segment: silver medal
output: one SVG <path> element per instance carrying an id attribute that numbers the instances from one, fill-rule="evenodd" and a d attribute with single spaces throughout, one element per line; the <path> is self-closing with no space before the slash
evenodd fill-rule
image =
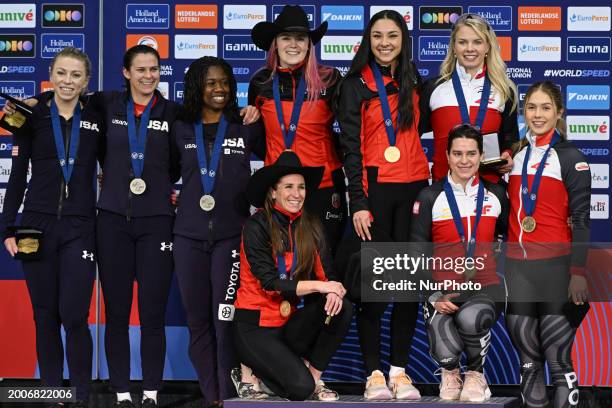
<path id="1" fill-rule="evenodd" d="M 215 200 L 213 196 L 208 194 L 204 194 L 200 199 L 199 204 L 201 209 L 208 212 L 212 210 L 215 206 Z"/>
<path id="2" fill-rule="evenodd" d="M 142 194 L 146 189 L 146 183 L 143 179 L 139 178 L 134 178 L 130 183 L 130 190 L 133 194 L 138 195 Z"/>

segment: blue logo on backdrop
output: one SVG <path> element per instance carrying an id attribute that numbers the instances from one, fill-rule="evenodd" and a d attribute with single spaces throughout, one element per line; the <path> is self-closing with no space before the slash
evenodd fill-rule
<path id="1" fill-rule="evenodd" d="M 174 101 L 178 103 L 182 103 L 183 101 L 184 83 L 182 82 L 175 82 L 174 87 Z"/>
<path id="2" fill-rule="evenodd" d="M 519 99 L 519 102 L 521 105 L 524 101 L 525 96 L 528 89 L 530 85 L 524 85 L 518 84 L 517 86 Z"/>
<path id="3" fill-rule="evenodd" d="M 608 110 L 610 107 L 610 87 L 607 85 L 568 85 L 566 101 L 567 109 L 582 110 Z"/>
<path id="4" fill-rule="evenodd" d="M 74 47 L 84 52 L 84 34 L 41 34 L 41 58 L 52 58 L 63 49 L 67 47 Z"/>
<path id="5" fill-rule="evenodd" d="M 246 76 L 248 77 L 250 73 L 250 68 L 248 67 L 233 67 L 233 74 L 236 76 Z"/>
<path id="6" fill-rule="evenodd" d="M 169 29 L 169 4 L 126 4 L 126 28 L 131 29 Z"/>
<path id="7" fill-rule="evenodd" d="M 241 108 L 248 105 L 248 90 L 249 84 L 247 83 L 246 83 L 241 82 L 237 83 L 237 94 L 238 104 Z"/>
<path id="8" fill-rule="evenodd" d="M 309 27 L 311 30 L 315 28 L 315 5 L 299 5 L 304 10 L 307 15 L 309 23 Z M 276 19 L 277 17 L 285 6 L 286 5 L 272 5 L 272 20 Z"/>
<path id="9" fill-rule="evenodd" d="M 0 74 L 31 74 L 35 73 L 35 66 L 27 65 L 0 65 Z"/>
<path id="10" fill-rule="evenodd" d="M 512 31 L 512 6 L 469 6 L 468 12 L 480 15 L 490 24 L 494 31 Z"/>
<path id="11" fill-rule="evenodd" d="M 321 22 L 327 21 L 329 30 L 363 30 L 364 26 L 364 6 L 322 6 L 321 11 Z"/>
<path id="12" fill-rule="evenodd" d="M 446 55 L 448 48 L 449 40 L 449 36 L 420 36 L 419 39 L 419 61 L 443 61 Z"/>
<path id="13" fill-rule="evenodd" d="M 244 60 L 264 60 L 266 57 L 266 53 L 255 45 L 252 41 L 250 35 L 223 35 L 223 59 Z"/>
<path id="14" fill-rule="evenodd" d="M 611 37 L 567 37 L 567 62 L 611 62 Z"/>
<path id="15" fill-rule="evenodd" d="M 0 143 L 0 151 L 11 151 L 12 149 L 12 143 Z"/>
<path id="16" fill-rule="evenodd" d="M 35 81 L 0 81 L 0 92 L 5 93 L 11 96 L 22 99 L 26 99 L 31 97 L 36 94 L 35 89 Z M 5 102 L 3 98 L 1 102 L 3 107 Z"/>
<path id="17" fill-rule="evenodd" d="M 605 148 L 579 148 L 580 151 L 586 156 L 609 156 L 610 152 L 609 149 Z"/>

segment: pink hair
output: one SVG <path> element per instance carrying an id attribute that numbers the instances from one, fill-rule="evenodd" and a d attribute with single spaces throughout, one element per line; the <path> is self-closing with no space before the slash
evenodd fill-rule
<path id="1" fill-rule="evenodd" d="M 333 68 L 328 66 L 319 65 L 316 59 L 315 51 L 311 40 L 309 40 L 309 48 L 303 70 L 308 91 L 308 100 L 313 101 L 319 99 L 320 92 L 332 85 L 330 84 L 333 74 Z M 266 64 L 266 68 L 271 69 L 271 77 L 276 73 L 279 62 L 276 43 L 276 39 L 274 39 L 271 44 L 268 54 Z"/>

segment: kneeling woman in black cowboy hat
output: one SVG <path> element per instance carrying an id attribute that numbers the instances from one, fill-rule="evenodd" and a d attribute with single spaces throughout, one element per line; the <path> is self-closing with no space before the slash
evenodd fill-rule
<path id="1" fill-rule="evenodd" d="M 307 193 L 316 189 L 322 177 L 323 168 L 303 167 L 295 152 L 287 151 L 281 154 L 274 165 L 262 168 L 253 175 L 247 187 L 247 194 L 251 205 L 262 208 L 249 218 L 244 226 L 241 246 L 240 287 L 235 304 L 234 331 L 236 350 L 241 360 L 277 395 L 294 400 L 304 400 L 313 395 L 320 400 L 338 400 L 338 394 L 326 388 L 320 377 L 348 330 L 352 315 L 352 304 L 344 298 L 346 291 L 342 284 L 328 279 L 332 271 L 320 224 L 317 219 L 302 209 Z M 304 297 L 304 307 L 297 309 L 300 297 Z"/>

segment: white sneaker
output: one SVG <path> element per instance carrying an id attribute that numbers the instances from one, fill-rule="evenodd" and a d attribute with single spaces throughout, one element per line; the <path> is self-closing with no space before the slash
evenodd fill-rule
<path id="1" fill-rule="evenodd" d="M 398 400 L 417 400 L 421 398 L 420 392 L 418 390 L 413 384 L 411 378 L 404 372 L 403 372 L 394 376 L 389 378 L 389 387 L 391 390 L 394 398 Z"/>
<path id="2" fill-rule="evenodd" d="M 452 370 L 447 370 L 443 368 L 442 369 L 439 398 L 443 400 L 459 400 L 461 393 L 462 387 L 462 383 L 461 376 L 459 372 L 459 368 Z"/>
<path id="3" fill-rule="evenodd" d="M 387 386 L 384 375 L 381 371 L 375 369 L 367 379 L 364 395 L 365 400 L 389 400 L 393 398 L 392 394 Z"/>
<path id="4" fill-rule="evenodd" d="M 483 402 L 491 398 L 491 392 L 489 388 L 485 377 L 483 373 L 476 371 L 466 371 L 465 376 L 464 385 L 460 395 L 460 401 Z"/>

